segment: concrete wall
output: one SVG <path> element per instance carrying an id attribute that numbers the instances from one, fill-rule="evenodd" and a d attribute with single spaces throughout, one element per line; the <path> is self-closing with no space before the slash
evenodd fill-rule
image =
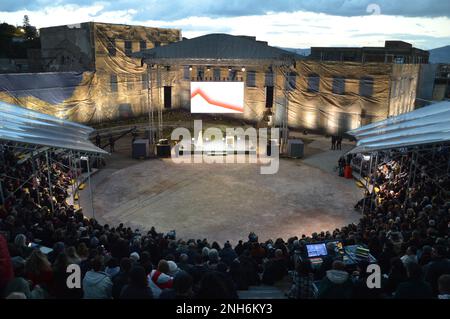
<path id="1" fill-rule="evenodd" d="M 389 111 L 388 116 L 394 116 L 413 111 L 415 107 L 415 103 L 417 92 L 417 84 L 419 80 L 419 75 L 420 65 L 414 64 L 392 64 L 392 73 L 390 85 L 390 90 Z"/>
<path id="2" fill-rule="evenodd" d="M 95 66 L 95 61 L 92 31 L 92 23 L 81 23 L 81 24 L 52 27 L 40 29 L 41 51 L 43 62 L 43 67 L 44 71 L 93 71 Z"/>

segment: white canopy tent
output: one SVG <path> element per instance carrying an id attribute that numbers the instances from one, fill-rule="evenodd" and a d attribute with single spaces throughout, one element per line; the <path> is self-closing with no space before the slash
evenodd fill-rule
<path id="1" fill-rule="evenodd" d="M 349 153 L 367 153 L 395 148 L 399 148 L 418 145 L 435 144 L 450 141 L 450 101 L 442 101 L 420 109 L 365 126 L 348 132 L 348 134 L 354 136 L 357 141 L 357 146 Z"/>
<path id="2" fill-rule="evenodd" d="M 97 147 L 89 140 L 89 135 L 95 130 L 89 127 L 30 110 L 19 106 L 13 105 L 0 101 L 0 140 L 26 144 L 65 149 L 93 154 L 109 154 L 105 151 Z"/>

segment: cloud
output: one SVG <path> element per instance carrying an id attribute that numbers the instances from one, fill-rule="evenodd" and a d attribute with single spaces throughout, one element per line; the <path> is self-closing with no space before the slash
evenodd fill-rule
<path id="1" fill-rule="evenodd" d="M 22 24 L 23 14 L 28 14 L 32 24 L 41 27 L 77 23 L 89 21 L 130 24 L 181 29 L 184 36 L 189 38 L 211 33 L 228 33 L 236 35 L 246 35 L 255 36 L 260 40 L 268 41 L 271 45 L 283 47 L 308 48 L 312 46 L 383 46 L 386 39 L 408 41 L 421 48 L 429 49 L 450 44 L 450 17 L 412 17 L 385 15 L 382 11 L 380 15 L 352 16 L 348 17 L 309 11 L 271 12 L 259 14 L 250 14 L 235 16 L 224 15 L 215 17 L 201 16 L 201 10 L 193 11 L 185 17 L 173 19 L 168 16 L 159 17 L 154 19 L 142 14 L 136 6 L 120 6 L 124 1 L 119 0 L 115 7 L 111 7 L 108 3 L 102 2 L 86 5 L 78 5 L 66 4 L 64 0 L 54 0 L 55 6 L 44 6 L 39 9 L 24 9 L 12 12 L 0 12 L 0 20 L 15 24 Z M 203 10 L 214 11 L 221 1 L 209 2 L 209 7 Z M 154 9 L 164 11 L 165 6 L 171 5 L 173 1 L 165 1 L 163 5 Z M 316 0 L 316 5 L 320 5 L 324 1 Z M 350 1 L 339 1 L 344 6 Z M 234 2 L 230 0 L 231 8 Z M 49 0 L 40 0 L 44 3 Z"/>
<path id="2" fill-rule="evenodd" d="M 267 41 L 272 45 L 283 47 L 308 48 L 312 46 L 383 46 L 386 40 L 406 40 L 421 48 L 430 49 L 450 43 L 450 19 L 445 17 L 435 18 L 419 18 L 388 16 L 384 15 L 359 17 L 344 17 L 299 11 L 290 13 L 272 13 L 264 15 L 259 15 L 240 17 L 225 17 L 215 18 L 193 17 L 172 21 L 147 20 L 139 22 L 139 24 L 150 25 L 161 27 L 176 27 L 183 30 L 183 36 L 192 37 L 214 32 L 223 28 L 228 28 L 227 33 L 238 35 L 244 34 L 254 36 L 261 40 Z"/>
<path id="3" fill-rule="evenodd" d="M 409 0 L 406 5 L 404 1 L 380 0 L 265 0 L 173 0 L 169 1 L 151 0 L 117 0 L 113 1 L 77 0 L 1 0 L 0 5 L 0 11 L 14 12 L 20 10 L 39 10 L 47 6 L 68 5 L 90 6 L 101 2 L 107 11 L 119 11 L 133 9 L 137 11 L 137 19 L 143 20 L 147 19 L 160 20 L 182 19 L 191 16 L 222 17 L 232 17 L 248 15 L 261 15 L 271 12 L 283 12 L 306 11 L 341 16 L 356 16 L 367 15 L 366 9 L 371 3 L 379 6 L 382 14 L 419 17 L 427 16 L 431 17 L 450 16 L 450 2 L 445 0 Z"/>

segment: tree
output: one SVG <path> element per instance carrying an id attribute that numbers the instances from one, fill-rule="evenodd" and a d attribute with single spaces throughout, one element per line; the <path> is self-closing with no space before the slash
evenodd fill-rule
<path id="1" fill-rule="evenodd" d="M 30 26 L 29 18 L 28 15 L 24 15 L 23 22 L 23 27 L 25 28 Z"/>
<path id="2" fill-rule="evenodd" d="M 23 22 L 23 29 L 25 33 L 25 39 L 28 40 L 32 40 L 38 37 L 38 35 L 37 28 L 31 25 L 30 22 L 28 15 L 24 15 Z"/>

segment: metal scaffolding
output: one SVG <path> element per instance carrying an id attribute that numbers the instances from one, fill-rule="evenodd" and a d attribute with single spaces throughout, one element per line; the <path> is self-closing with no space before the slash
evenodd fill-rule
<path id="1" fill-rule="evenodd" d="M 70 165 L 66 165 L 55 159 L 54 154 L 60 152 L 61 149 L 37 146 L 23 145 L 19 143 L 0 143 L 2 150 L 9 148 L 19 152 L 27 151 L 26 159 L 21 161 L 21 163 L 31 160 L 32 169 L 32 174 L 24 180 L 20 180 L 14 177 L 3 174 L 0 175 L 0 198 L 3 204 L 7 202 L 11 196 L 12 196 L 31 180 L 40 176 L 46 176 L 47 180 L 47 185 L 37 185 L 38 204 L 41 203 L 39 188 L 48 187 L 50 197 L 51 213 L 55 212 L 54 198 L 52 176 L 51 171 L 54 164 L 69 171 L 71 176 L 71 190 L 72 204 L 75 204 L 77 195 L 79 202 L 79 193 L 81 182 L 79 178 L 81 175 L 81 161 L 84 157 L 87 162 L 87 176 L 89 191 L 92 212 L 92 216 L 95 220 L 94 201 L 91 180 L 91 164 L 90 157 L 98 158 L 101 155 L 84 152 L 75 152 L 71 150 L 65 154 Z M 6 197 L 3 191 L 4 180 L 18 180 L 21 184 L 16 188 Z M 41 156 L 45 156 L 45 167 L 42 168 L 48 172 L 40 171 L 35 167 L 38 167 L 37 162 Z"/>
<path id="2" fill-rule="evenodd" d="M 399 149 L 394 149 L 399 153 L 391 157 L 389 161 L 380 161 L 381 155 L 387 152 L 392 152 L 393 150 L 380 150 L 365 154 L 370 156 L 370 162 L 365 181 L 365 185 L 366 193 L 363 202 L 362 212 L 364 213 L 368 205 L 367 201 L 370 200 L 370 206 L 368 206 L 370 210 L 374 209 L 373 205 L 377 203 L 378 195 L 375 189 L 376 184 L 374 178 L 375 174 L 381 166 L 392 160 L 397 160 L 400 166 L 400 174 L 407 170 L 407 180 L 403 203 L 403 207 L 406 211 L 408 207 L 409 201 L 413 187 L 416 185 L 416 179 L 418 172 L 428 179 L 433 181 L 434 185 L 442 191 L 446 192 L 450 191 L 441 187 L 438 182 L 441 178 L 449 176 L 450 170 L 450 143 L 442 143 L 428 145 L 412 146 Z M 435 157 L 437 150 L 444 151 L 443 153 L 447 156 L 444 162 L 436 161 Z M 427 161 L 429 170 L 425 171 L 421 170 L 420 160 L 427 160 L 427 155 L 431 155 L 431 160 Z M 410 159 L 409 166 L 405 167 L 405 160 Z M 432 174 L 433 172 L 442 173 L 441 175 Z"/>

